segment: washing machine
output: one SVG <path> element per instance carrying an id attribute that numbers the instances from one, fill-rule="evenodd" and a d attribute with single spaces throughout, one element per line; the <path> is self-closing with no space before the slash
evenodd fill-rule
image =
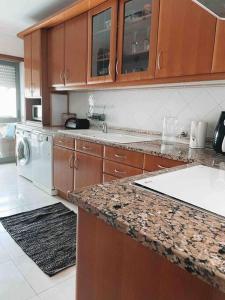
<path id="1" fill-rule="evenodd" d="M 32 133 L 29 131 L 24 130 L 20 129 L 17 129 L 16 134 L 16 146 L 17 166 L 18 173 L 21 177 L 22 176 L 31 181 L 32 181 Z"/>

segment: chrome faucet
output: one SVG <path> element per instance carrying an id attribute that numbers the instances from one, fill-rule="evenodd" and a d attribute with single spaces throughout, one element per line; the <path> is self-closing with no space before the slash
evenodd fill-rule
<path id="1" fill-rule="evenodd" d="M 106 122 L 103 122 L 102 127 L 103 134 L 104 133 L 108 133 L 108 127 Z"/>

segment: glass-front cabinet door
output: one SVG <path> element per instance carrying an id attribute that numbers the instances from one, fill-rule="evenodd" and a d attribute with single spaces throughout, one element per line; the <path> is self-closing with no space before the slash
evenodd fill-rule
<path id="1" fill-rule="evenodd" d="M 157 39 L 159 8 L 159 0 L 120 0 L 120 7 L 118 37 L 118 60 L 116 65 L 117 77 L 118 81 L 124 81 L 141 80 L 154 78 L 155 67 L 156 63 Z"/>
<path id="2" fill-rule="evenodd" d="M 111 82 L 115 81 L 115 71 L 116 49 L 117 18 L 117 0 L 110 0 L 95 8 L 90 11 L 89 14 L 88 53 L 88 83 Z"/>

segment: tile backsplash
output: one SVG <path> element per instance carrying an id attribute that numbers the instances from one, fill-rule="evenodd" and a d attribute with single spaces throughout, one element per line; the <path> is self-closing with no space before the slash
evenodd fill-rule
<path id="1" fill-rule="evenodd" d="M 164 116 L 175 116 L 178 120 L 178 133 L 184 130 L 190 132 L 190 124 L 192 120 L 202 120 L 208 122 L 208 136 L 212 137 L 213 133 L 221 111 L 225 110 L 225 86 L 181 86 L 177 87 L 164 87 L 121 90 L 111 90 L 88 92 L 70 92 L 70 112 L 76 112 L 79 117 L 86 117 L 89 105 L 88 100 L 90 95 L 93 95 L 95 104 L 98 110 L 105 106 L 106 120 L 109 125 L 113 126 L 145 130 L 150 130 L 162 132 L 162 125 Z"/>

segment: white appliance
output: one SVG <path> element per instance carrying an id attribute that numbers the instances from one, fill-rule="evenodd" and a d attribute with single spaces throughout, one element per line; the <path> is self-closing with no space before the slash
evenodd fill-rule
<path id="1" fill-rule="evenodd" d="M 206 122 L 198 121 L 192 121 L 191 125 L 190 144 L 190 148 L 195 149 L 204 149 L 206 140 L 207 130 L 208 125 Z"/>
<path id="2" fill-rule="evenodd" d="M 224 199 L 225 191 L 225 171 L 218 169 L 205 166 L 201 165 L 190 167 L 180 170 L 172 171 L 140 180 L 136 181 L 135 184 L 143 187 L 172 197 L 187 203 L 194 206 L 225 217 L 225 203 Z"/>
<path id="3" fill-rule="evenodd" d="M 51 195 L 56 195 L 57 191 L 54 189 L 53 182 L 53 137 L 50 135 L 40 133 L 34 131 L 32 134 L 32 162 L 33 166 L 32 169 L 32 173 L 33 183 L 38 187 L 44 191 Z"/>
<path id="4" fill-rule="evenodd" d="M 31 132 L 29 131 L 21 130 L 17 129 L 16 134 L 16 146 L 17 166 L 18 174 L 32 181 L 32 148 L 31 143 L 32 145 L 32 139 Z"/>
<path id="5" fill-rule="evenodd" d="M 42 121 L 42 106 L 40 105 L 33 105 L 32 108 L 32 120 L 38 121 Z"/>

